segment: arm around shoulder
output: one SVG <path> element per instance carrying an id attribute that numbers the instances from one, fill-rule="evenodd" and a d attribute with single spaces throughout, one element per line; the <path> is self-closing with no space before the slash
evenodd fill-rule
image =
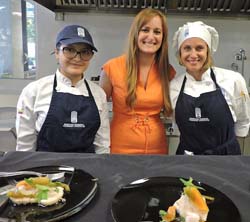
<path id="1" fill-rule="evenodd" d="M 95 86 L 99 88 L 99 94 L 98 92 L 99 97 L 98 107 L 100 119 L 100 126 L 96 134 L 94 142 L 95 149 L 95 153 L 97 154 L 101 154 L 110 153 L 110 129 L 109 116 L 109 112 L 108 105 L 106 100 L 106 96 L 103 90 L 99 86 Z"/>
<path id="2" fill-rule="evenodd" d="M 112 94 L 112 85 L 110 79 L 104 70 L 103 69 L 100 76 L 100 80 L 99 85 L 102 87 L 106 94 L 107 101 L 109 101 L 110 98 Z"/>

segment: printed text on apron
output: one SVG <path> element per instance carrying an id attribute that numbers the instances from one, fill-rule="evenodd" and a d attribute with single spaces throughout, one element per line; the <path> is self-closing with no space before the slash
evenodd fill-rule
<path id="1" fill-rule="evenodd" d="M 53 92 L 50 107 L 47 116 L 41 129 L 38 135 L 37 146 L 37 151 L 66 152 L 80 152 L 93 153 L 95 152 L 93 144 L 96 133 L 100 126 L 100 118 L 98 110 L 95 101 L 88 84 L 86 80 L 84 80 L 86 86 L 88 91 L 89 96 L 75 95 L 68 93 L 57 92 L 56 89 L 57 84 L 56 75 L 55 75 L 53 87 Z"/>
<path id="2" fill-rule="evenodd" d="M 216 80 L 213 70 L 211 68 L 211 77 L 216 86 L 216 90 L 211 92 L 204 93 L 196 98 L 186 94 L 184 92 L 186 77 L 184 78 L 178 99 L 176 105 L 175 114 L 176 122 L 180 131 L 180 142 L 176 152 L 176 154 L 184 154 L 185 150 L 194 153 L 192 154 L 219 155 L 236 155 L 241 153 L 239 144 L 234 131 L 234 121 L 231 112 L 227 103 Z"/>

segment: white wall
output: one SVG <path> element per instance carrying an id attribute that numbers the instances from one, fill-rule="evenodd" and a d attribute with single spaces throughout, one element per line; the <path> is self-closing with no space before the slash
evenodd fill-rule
<path id="1" fill-rule="evenodd" d="M 92 60 L 86 74 L 87 77 L 99 75 L 102 64 L 111 58 L 120 55 L 125 47 L 129 28 L 133 19 L 133 15 L 87 13 L 66 13 L 63 21 L 55 21 L 55 13 L 37 4 L 37 78 L 51 74 L 55 72 L 57 65 L 54 55 L 50 55 L 55 46 L 55 40 L 57 32 L 64 26 L 70 24 L 79 24 L 85 26 L 91 33 L 98 51 Z M 235 55 L 241 47 L 246 50 L 247 59 L 245 62 L 245 78 L 249 86 L 250 80 L 250 20 L 237 18 L 205 17 L 197 17 L 174 15 L 168 15 L 169 35 L 169 45 L 171 46 L 171 41 L 174 33 L 178 27 L 189 21 L 201 20 L 209 25 L 213 26 L 218 30 L 220 37 L 220 42 L 218 50 L 214 56 L 215 65 L 230 69 L 233 62 L 238 63 L 240 73 L 241 71 L 241 62 L 235 60 Z M 22 89 L 29 81 L 25 80 L 0 80 L 0 93 L 6 95 L 15 100 Z M 178 72 L 184 71 L 178 64 L 174 54 L 172 47 L 169 48 L 170 61 Z M 0 106 L 3 106 L 4 100 L 1 98 Z M 7 102 L 15 105 L 16 101 Z"/>
<path id="2" fill-rule="evenodd" d="M 55 13 L 49 13 L 45 10 L 39 10 L 38 13 L 38 60 L 38 72 L 39 76 L 47 75 L 55 72 L 56 66 L 56 62 L 54 56 L 55 55 L 49 56 L 50 52 L 54 49 L 55 45 L 56 34 L 60 29 L 66 25 L 71 24 L 77 24 L 85 26 L 88 29 L 92 36 L 96 47 L 97 47 L 98 51 L 93 58 L 89 67 L 86 73 L 87 77 L 99 75 L 101 66 L 106 60 L 113 57 L 121 54 L 125 44 L 128 31 L 130 25 L 133 17 L 129 16 L 123 16 L 112 14 L 74 14 L 66 13 L 64 21 L 55 21 L 54 16 L 55 18 Z"/>
<path id="3" fill-rule="evenodd" d="M 87 77 L 99 75 L 102 64 L 111 58 L 120 55 L 126 46 L 127 36 L 129 28 L 133 19 L 134 15 L 86 13 L 65 13 L 64 21 L 55 21 L 55 14 L 40 6 L 38 8 L 38 21 L 37 25 L 38 31 L 38 75 L 43 76 L 55 72 L 56 64 L 54 57 L 48 54 L 53 50 L 55 42 L 56 34 L 63 26 L 70 24 L 79 24 L 85 26 L 90 32 L 99 51 L 96 53 L 86 74 Z M 179 73 L 184 70 L 179 65 L 174 55 L 174 51 L 170 44 L 174 33 L 178 28 L 180 26 L 189 21 L 201 20 L 209 25 L 213 26 L 218 30 L 220 37 L 220 41 L 218 50 L 214 56 L 215 65 L 225 68 L 230 69 L 233 62 L 237 63 L 239 67 L 239 72 L 241 72 L 241 61 L 236 61 L 235 58 L 236 53 L 242 48 L 246 50 L 247 59 L 245 62 L 244 75 L 247 82 L 249 85 L 250 71 L 250 20 L 235 18 L 208 17 L 204 17 L 169 15 L 168 17 L 169 33 L 169 49 L 170 61 Z"/>

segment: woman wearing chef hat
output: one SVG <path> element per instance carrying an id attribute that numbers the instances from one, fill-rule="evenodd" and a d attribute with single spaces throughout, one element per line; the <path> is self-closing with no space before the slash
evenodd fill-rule
<path id="1" fill-rule="evenodd" d="M 16 149 L 19 151 L 42 151 L 67 152 L 109 153 L 109 123 L 108 110 L 105 93 L 99 86 L 84 78 L 84 73 L 88 67 L 91 59 L 97 50 L 94 44 L 91 36 L 87 29 L 78 25 L 70 25 L 63 28 L 57 35 L 55 54 L 59 65 L 55 74 L 44 77 L 27 85 L 23 90 L 18 100 L 16 125 L 17 135 L 17 145 Z"/>
<path id="2" fill-rule="evenodd" d="M 188 23 L 179 28 L 175 34 L 173 40 L 173 44 L 176 50 L 176 55 L 180 64 L 186 68 L 186 73 L 176 76 L 170 84 L 170 95 L 172 104 L 174 111 L 174 118 L 180 131 L 180 142 L 177 149 L 176 154 L 236 155 L 241 153 L 239 144 L 235 136 L 244 137 L 248 134 L 250 117 L 249 112 L 249 96 L 244 78 L 237 72 L 219 68 L 213 66 L 211 56 L 217 49 L 219 40 L 219 36 L 217 32 L 214 28 L 198 21 Z"/>

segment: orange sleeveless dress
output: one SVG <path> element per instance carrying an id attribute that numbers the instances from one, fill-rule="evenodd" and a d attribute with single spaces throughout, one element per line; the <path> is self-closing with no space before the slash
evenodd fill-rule
<path id="1" fill-rule="evenodd" d="M 112 84 L 113 118 L 111 122 L 111 153 L 116 154 L 168 154 L 168 148 L 166 140 L 166 135 L 164 126 L 160 118 L 160 112 L 163 107 L 163 100 L 162 89 L 159 75 L 157 72 L 156 66 L 153 65 L 150 69 L 146 89 L 144 89 L 143 83 L 138 82 L 136 92 L 137 97 L 136 104 L 132 112 L 128 107 L 125 101 L 127 93 L 126 78 L 126 61 L 125 55 L 109 60 L 103 67 L 103 69 L 109 78 Z M 175 73 L 173 69 L 173 76 Z"/>

